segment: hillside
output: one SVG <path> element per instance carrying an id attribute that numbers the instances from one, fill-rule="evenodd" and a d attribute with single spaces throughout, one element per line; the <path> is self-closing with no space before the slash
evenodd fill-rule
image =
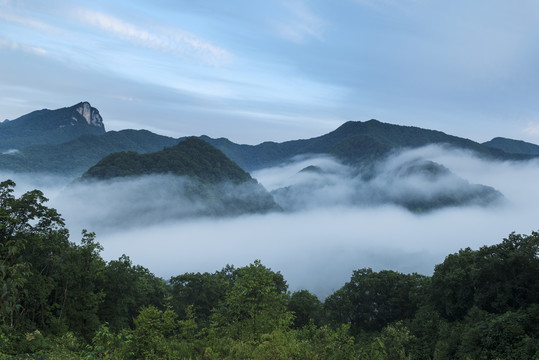
<path id="1" fill-rule="evenodd" d="M 245 169 L 249 171 L 275 165 L 301 154 L 327 154 L 332 155 L 345 162 L 353 164 L 363 161 L 376 159 L 394 150 L 408 148 L 416 148 L 432 144 L 447 144 L 456 148 L 473 151 L 478 155 L 494 159 L 506 159 L 521 160 L 530 158 L 530 155 L 516 154 L 508 154 L 501 150 L 486 146 L 470 140 L 446 134 L 442 132 L 414 127 L 389 124 L 374 120 L 370 120 L 365 122 L 349 121 L 330 133 L 311 139 L 288 141 L 283 143 L 265 142 L 258 145 L 238 145 L 226 139 L 212 139 L 208 137 L 201 137 L 212 144 Z"/>
<path id="2" fill-rule="evenodd" d="M 280 209 L 271 196 L 258 182 L 220 151 L 204 141 L 194 137 L 189 137 L 174 146 L 166 148 L 160 151 L 146 154 L 140 154 L 133 152 L 121 152 L 108 155 L 82 175 L 80 183 L 93 181 L 110 184 L 113 189 L 119 182 L 122 194 L 116 193 L 121 202 L 129 203 L 134 196 L 140 199 L 134 208 L 122 211 L 112 217 L 115 223 L 130 222 L 134 221 L 139 224 L 151 218 L 174 219 L 195 216 L 227 216 L 266 212 Z M 108 216 L 103 221 L 112 221 Z"/>
<path id="3" fill-rule="evenodd" d="M 522 141 L 520 140 L 516 140 L 500 137 L 496 137 L 491 140 L 482 144 L 490 148 L 498 149 L 510 154 L 517 154 L 524 155 L 539 156 L 539 145 Z"/>
<path id="4" fill-rule="evenodd" d="M 0 169 L 18 172 L 42 172 L 60 174 L 71 176 L 79 176 L 105 156 L 115 152 L 126 151 L 135 151 L 139 153 L 146 153 L 160 150 L 167 146 L 172 146 L 178 143 L 178 139 L 158 135 L 145 130 L 124 130 L 120 131 L 110 131 L 101 135 L 83 135 L 66 143 L 58 144 L 32 145 L 15 152 L 0 155 Z"/>
<path id="5" fill-rule="evenodd" d="M 188 176 L 204 183 L 216 183 L 226 181 L 230 181 L 234 183 L 242 183 L 253 179 L 243 170 L 221 152 L 206 142 L 194 137 L 189 137 L 175 146 L 165 148 L 161 151 L 145 154 L 139 154 L 135 152 L 120 152 L 111 154 L 105 157 L 83 174 L 82 178 L 92 178 L 101 180 L 119 177 L 155 174 L 170 174 Z"/>
<path id="6" fill-rule="evenodd" d="M 101 116 L 97 109 L 92 107 L 88 102 L 82 102 L 73 106 L 54 110 L 45 109 L 32 112 L 13 120 L 6 120 L 0 123 L 0 151 L 6 151 L 36 144 L 60 144 L 74 139 L 85 134 L 105 134 L 105 128 Z"/>

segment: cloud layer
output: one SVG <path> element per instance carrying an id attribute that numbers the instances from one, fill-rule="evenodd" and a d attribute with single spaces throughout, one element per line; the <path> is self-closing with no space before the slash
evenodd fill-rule
<path id="1" fill-rule="evenodd" d="M 215 271 L 228 264 L 243 266 L 257 259 L 273 269 L 282 272 L 293 290 L 307 288 L 323 297 L 342 286 L 349 278 L 353 270 L 364 267 L 431 274 L 435 264 L 441 263 L 446 255 L 468 246 L 474 248 L 499 242 L 513 231 L 527 234 L 538 229 L 539 197 L 535 182 L 539 175 L 539 163 L 535 161 L 518 163 L 485 161 L 464 153 L 435 146 L 396 154 L 384 166 L 419 158 L 441 163 L 457 175 L 473 183 L 490 185 L 504 194 L 506 200 L 502 205 L 453 207 L 421 214 L 414 214 L 400 207 L 384 204 L 373 206 L 353 206 L 338 199 L 346 199 L 353 183 L 345 177 L 335 175 L 351 170 L 328 158 L 304 158 L 276 169 L 267 169 L 255 173 L 261 183 L 270 190 L 298 182 L 297 171 L 313 163 L 330 171 L 328 177 L 332 182 L 329 188 L 311 193 L 321 202 L 304 202 L 303 207 L 293 212 L 274 212 L 268 214 L 218 218 L 205 217 L 174 219 L 204 205 L 186 202 L 179 197 L 170 197 L 171 178 L 165 177 L 149 177 L 135 181 L 71 186 L 69 180 L 55 177 L 3 174 L 3 178 L 13 178 L 18 184 L 17 193 L 34 188 L 41 188 L 51 200 L 49 205 L 57 209 L 66 219 L 73 241 L 77 241 L 82 228 L 97 232 L 97 239 L 104 247 L 104 258 L 113 260 L 125 253 L 135 262 L 165 278 L 186 272 Z"/>

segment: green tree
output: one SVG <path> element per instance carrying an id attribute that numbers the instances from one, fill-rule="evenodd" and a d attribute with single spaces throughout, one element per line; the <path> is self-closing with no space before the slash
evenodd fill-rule
<path id="1" fill-rule="evenodd" d="M 169 287 L 172 298 L 171 303 L 176 313 L 183 317 L 181 314 L 185 314 L 188 307 L 192 306 L 199 324 L 206 327 L 210 325 L 210 319 L 212 312 L 220 306 L 225 300 L 226 292 L 231 286 L 236 276 L 234 266 L 228 266 L 214 273 L 187 273 L 173 277 L 169 280 Z"/>
<path id="2" fill-rule="evenodd" d="M 354 271 L 350 281 L 334 294 L 326 298 L 325 307 L 331 322 L 335 324 L 350 322 L 352 326 L 352 333 L 357 334 L 361 331 L 379 331 L 385 326 L 395 321 L 412 318 L 419 305 L 417 296 L 421 287 L 426 286 L 425 277 L 417 274 L 408 275 L 386 270 L 374 273 L 370 267 Z"/>
<path id="3" fill-rule="evenodd" d="M 451 254 L 446 257 L 443 263 L 435 266 L 434 273 L 432 277 L 432 302 L 441 315 L 450 321 L 462 319 L 473 305 L 474 297 L 474 284 L 472 276 L 475 272 L 476 262 L 476 253 L 469 248 L 460 251 L 456 254 Z"/>
<path id="4" fill-rule="evenodd" d="M 323 309 L 322 304 L 318 297 L 307 290 L 300 290 L 292 293 L 288 302 L 288 310 L 294 313 L 294 327 L 299 328 L 305 326 L 311 322 L 316 325 L 320 325 L 322 321 L 322 313 Z"/>
<path id="5" fill-rule="evenodd" d="M 474 294 L 474 305 L 491 313 L 504 313 L 508 311 L 521 309 L 539 303 L 539 258 L 539 233 L 533 232 L 529 236 L 512 233 L 499 244 L 481 247 L 477 253 L 476 262 L 476 270 L 473 274 Z"/>
<path id="6" fill-rule="evenodd" d="M 44 323 L 46 307 L 46 300 L 52 284 L 46 282 L 43 273 L 49 264 L 33 264 L 32 260 L 36 260 L 35 251 L 36 247 L 50 243 L 55 244 L 66 241 L 68 234 L 62 219 L 56 210 L 48 208 L 44 204 L 47 200 L 41 191 L 33 190 L 25 193 L 18 198 L 13 195 L 15 183 L 9 179 L 0 183 L 0 326 L 14 329 L 18 327 L 25 328 L 32 327 L 29 322 L 41 319 Z M 43 253 L 40 248 L 39 254 L 43 257 Z"/>
<path id="7" fill-rule="evenodd" d="M 501 244 L 490 246 L 485 246 L 476 251 L 467 248 L 456 253 L 448 255 L 442 264 L 436 265 L 432 279 L 432 302 L 441 315 L 451 321 L 463 319 L 471 308 L 475 306 L 491 313 L 503 313 L 510 310 L 520 309 L 539 302 L 539 285 L 537 281 L 539 277 L 539 233 L 534 232 L 529 236 L 510 234 L 509 238 L 503 240 Z"/>
<path id="8" fill-rule="evenodd" d="M 107 322 L 112 330 L 117 331 L 134 326 L 133 320 L 141 307 L 146 306 L 153 305 L 158 307 L 162 305 L 167 293 L 164 281 L 153 274 L 147 269 L 139 265 L 134 266 L 128 256 L 123 255 L 117 260 L 109 261 L 104 269 L 103 278 L 103 288 L 104 298 L 99 308 L 99 317 L 101 321 Z"/>
<path id="9" fill-rule="evenodd" d="M 72 244 L 69 255 L 64 261 L 63 277 L 59 287 L 57 296 L 64 297 L 58 301 L 59 310 L 58 317 L 60 321 L 66 324 L 69 329 L 80 335 L 84 336 L 87 340 L 91 339 L 100 325 L 98 314 L 99 307 L 103 300 L 105 295 L 103 289 L 105 262 L 99 255 L 103 248 L 99 243 L 95 241 L 95 234 L 84 230 L 80 245 Z"/>
<path id="10" fill-rule="evenodd" d="M 261 335 L 282 327 L 287 328 L 290 324 L 293 315 L 286 310 L 286 283 L 280 273 L 275 273 L 263 265 L 257 259 L 254 263 L 237 270 L 235 282 L 227 292 L 223 305 L 213 318 L 216 324 L 226 335 L 236 339 L 253 340 L 258 341 Z"/>

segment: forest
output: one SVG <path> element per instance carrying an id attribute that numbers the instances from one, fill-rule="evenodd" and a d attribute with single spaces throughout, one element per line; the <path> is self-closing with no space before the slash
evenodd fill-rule
<path id="1" fill-rule="evenodd" d="M 127 253 L 116 260 L 105 261 L 101 255 L 103 249 L 92 232 L 83 230 L 80 241 L 72 242 L 61 214 L 46 205 L 47 199 L 40 190 L 33 190 L 16 197 L 14 181 L 6 180 L 0 186 L 0 359 L 539 359 L 539 232 L 528 235 L 511 233 L 497 244 L 476 249 L 466 248 L 449 255 L 433 269 L 432 276 L 399 273 L 391 270 L 375 271 L 360 265 L 341 288 L 322 300 L 307 290 L 290 292 L 282 274 L 267 267 L 258 260 L 239 268 L 229 265 L 212 273 L 185 273 L 166 279 L 158 278 L 147 268 L 132 263 Z"/>

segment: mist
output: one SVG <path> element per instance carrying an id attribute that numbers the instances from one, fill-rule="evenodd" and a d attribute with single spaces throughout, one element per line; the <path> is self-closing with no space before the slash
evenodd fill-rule
<path id="1" fill-rule="evenodd" d="M 302 156 L 294 159 L 290 162 L 274 168 L 269 168 L 253 173 L 271 192 L 278 204 L 287 211 L 299 211 L 322 207 L 326 208 L 334 206 L 370 207 L 390 204 L 399 205 L 414 212 L 423 212 L 449 206 L 476 205 L 484 206 L 500 204 L 503 200 L 503 195 L 492 187 L 471 183 L 437 162 L 431 160 L 430 153 L 445 152 L 452 150 L 434 147 L 413 151 L 397 152 L 373 163 L 367 162 L 361 167 L 347 166 L 328 156 Z"/>
<path id="2" fill-rule="evenodd" d="M 501 162 L 482 159 L 470 153 L 437 146 L 428 147 L 395 153 L 375 165 L 359 170 L 346 166 L 327 156 L 310 156 L 297 158 L 287 164 L 254 172 L 252 176 L 269 191 L 296 187 L 294 205 L 280 204 L 283 210 L 262 214 L 218 217 L 196 214 L 208 204 L 194 202 L 182 195 L 182 190 L 189 180 L 170 176 L 154 176 L 102 183 L 72 184 L 72 179 L 50 176 L 3 174 L 3 178 L 12 178 L 17 184 L 16 193 L 39 187 L 51 201 L 47 204 L 57 209 L 64 217 L 73 241 L 79 241 L 82 228 L 97 232 L 98 241 L 104 246 L 103 257 L 110 261 L 126 253 L 132 260 L 164 278 L 188 272 L 213 272 L 229 264 L 240 267 L 259 259 L 267 266 L 283 274 L 291 291 L 307 289 L 323 298 L 341 287 L 350 277 L 353 270 L 369 266 L 375 271 L 387 269 L 408 273 L 432 274 L 435 265 L 441 263 L 447 255 L 466 247 L 477 248 L 498 243 L 512 232 L 527 234 L 538 229 L 539 199 L 536 182 L 539 177 L 539 161 L 517 162 Z M 426 199 L 447 190 L 456 191 L 475 184 L 485 185 L 503 195 L 502 199 L 486 203 L 471 202 L 463 206 L 451 206 L 423 212 L 412 212 L 397 201 L 404 196 L 418 196 Z M 405 164 L 417 164 L 418 161 L 430 161 L 442 165 L 448 172 L 442 171 L 430 179 L 429 173 L 411 174 L 402 169 Z M 236 191 L 249 196 L 249 189 L 222 188 L 223 192 Z M 313 171 L 299 172 L 308 166 L 316 166 Z M 405 176 L 398 177 L 399 171 L 404 171 Z"/>

